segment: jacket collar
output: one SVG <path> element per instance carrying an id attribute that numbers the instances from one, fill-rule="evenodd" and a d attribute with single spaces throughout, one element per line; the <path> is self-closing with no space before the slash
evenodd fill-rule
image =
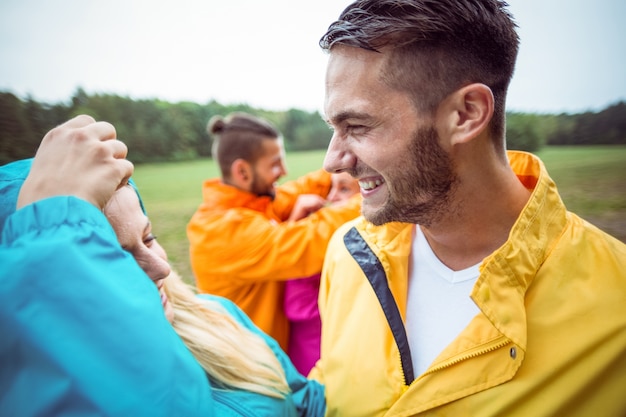
<path id="1" fill-rule="evenodd" d="M 558 194 L 555 184 L 549 176 L 541 160 L 535 156 L 528 153 L 509 151 L 509 159 L 512 168 L 522 183 L 532 191 L 531 196 L 511 230 L 508 239 L 499 249 L 483 260 L 480 268 L 481 273 L 471 294 L 473 300 L 492 323 L 500 332 L 525 350 L 527 342 L 524 300 L 526 292 L 533 281 L 537 271 L 541 266 L 566 226 L 566 209 Z"/>
<path id="2" fill-rule="evenodd" d="M 203 197 L 204 203 L 218 210 L 225 210 L 237 207 L 250 209 L 256 211 L 265 212 L 271 204 L 273 200 L 268 196 L 261 196 L 245 191 L 224 183 L 218 178 L 206 180 L 203 185 Z"/>

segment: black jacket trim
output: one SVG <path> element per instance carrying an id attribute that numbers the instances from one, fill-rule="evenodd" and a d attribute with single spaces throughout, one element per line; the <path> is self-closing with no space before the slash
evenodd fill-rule
<path id="1" fill-rule="evenodd" d="M 405 384 L 408 386 L 414 379 L 411 355 L 406 332 L 399 310 L 388 285 L 386 274 L 380 261 L 356 229 L 353 227 L 344 235 L 344 243 L 348 251 L 359 265 L 370 283 L 378 299 L 387 320 L 400 353 L 400 357 L 405 379 Z"/>

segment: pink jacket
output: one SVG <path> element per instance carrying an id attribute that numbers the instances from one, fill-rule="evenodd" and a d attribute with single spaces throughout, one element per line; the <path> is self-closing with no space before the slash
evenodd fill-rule
<path id="1" fill-rule="evenodd" d="M 320 273 L 309 277 L 286 281 L 284 309 L 290 324 L 290 333 L 287 352 L 297 370 L 304 375 L 308 374 L 320 357 L 321 321 L 318 306 L 318 297 L 320 282 Z"/>

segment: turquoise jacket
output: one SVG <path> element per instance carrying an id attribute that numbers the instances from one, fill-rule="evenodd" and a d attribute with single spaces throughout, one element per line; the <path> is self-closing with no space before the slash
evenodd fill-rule
<path id="1" fill-rule="evenodd" d="M 42 200 L 15 211 L 17 195 L 30 166 L 30 160 L 0 166 L 0 335 L 0 415 L 31 416 L 37 415 L 124 416 L 279 416 L 320 415 L 324 414 L 323 387 L 299 375 L 274 341 L 264 336 L 285 368 L 293 394 L 282 401 L 242 391 L 218 390 L 212 387 L 206 374 L 164 317 L 157 289 L 131 256 L 120 247 L 113 230 L 102 213 L 89 203 L 73 197 L 56 197 Z M 221 303 L 248 328 L 252 326 L 248 319 L 231 304 Z"/>
<path id="2" fill-rule="evenodd" d="M 288 357 L 275 340 L 260 330 L 242 310 L 231 301 L 223 297 L 201 294 L 201 298 L 216 301 L 239 322 L 245 327 L 258 334 L 263 338 L 274 352 L 285 371 L 287 380 L 292 392 L 286 399 L 276 399 L 244 391 L 223 391 L 215 390 L 213 394 L 215 402 L 232 410 L 228 413 L 219 412 L 217 416 L 265 416 L 269 417 L 296 416 L 323 416 L 325 412 L 324 388 L 316 381 L 309 380 L 298 372 Z"/>

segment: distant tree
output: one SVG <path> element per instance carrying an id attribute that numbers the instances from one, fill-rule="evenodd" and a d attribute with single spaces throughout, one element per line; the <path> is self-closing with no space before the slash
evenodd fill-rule
<path id="1" fill-rule="evenodd" d="M 306 149 L 311 146 L 308 142 L 308 138 L 304 137 L 303 133 L 303 129 L 307 124 L 309 119 L 308 114 L 304 111 L 296 109 L 291 109 L 286 112 L 284 119 L 284 123 L 281 129 L 286 139 L 287 147 L 288 150 L 301 150 Z"/>
<path id="2" fill-rule="evenodd" d="M 621 102 L 612 105 L 601 111 L 596 113 L 586 113 L 577 118 L 577 132 L 579 136 L 579 142 L 582 144 L 626 144 L 626 103 Z"/>
<path id="3" fill-rule="evenodd" d="M 326 123 L 318 112 L 308 113 L 304 123 L 299 126 L 296 131 L 296 137 L 301 138 L 303 145 L 300 149 L 304 150 L 321 149 L 326 149 L 328 146 L 332 136 L 332 132 Z"/>
<path id="4" fill-rule="evenodd" d="M 17 97 L 11 93 L 0 93 L 0 164 L 4 164 L 15 160 L 34 156 L 39 143 L 42 137 L 35 141 L 37 135 L 32 128 L 25 109 L 25 104 Z"/>
<path id="5" fill-rule="evenodd" d="M 626 144 L 626 102 L 622 101 L 610 106 L 599 114 L 598 122 L 599 126 L 598 128 L 604 130 L 604 137 L 607 144 Z"/>
<path id="6" fill-rule="evenodd" d="M 599 112 L 588 112 L 572 115 L 563 114 L 558 116 L 558 121 L 559 128 L 553 132 L 548 138 L 548 144 L 553 145 L 595 145 L 618 144 L 626 144 L 626 104 L 622 101 L 610 106 Z"/>
<path id="7" fill-rule="evenodd" d="M 534 152 L 540 149 L 545 142 L 540 133 L 540 119 L 538 115 L 515 113 L 507 113 L 506 138 L 507 149 Z"/>
<path id="8" fill-rule="evenodd" d="M 89 100 L 89 96 L 88 95 L 82 87 L 78 87 L 71 98 L 71 104 L 72 102 L 71 108 L 74 109 L 80 108 L 86 106 Z"/>
<path id="9" fill-rule="evenodd" d="M 161 110 L 161 118 L 160 123 L 162 127 L 163 138 L 169 142 L 169 148 L 167 153 L 173 160 L 192 159 L 198 156 L 199 141 L 205 132 L 204 112 L 198 104 L 186 102 L 182 102 L 174 105 L 169 104 L 159 103 Z"/>

